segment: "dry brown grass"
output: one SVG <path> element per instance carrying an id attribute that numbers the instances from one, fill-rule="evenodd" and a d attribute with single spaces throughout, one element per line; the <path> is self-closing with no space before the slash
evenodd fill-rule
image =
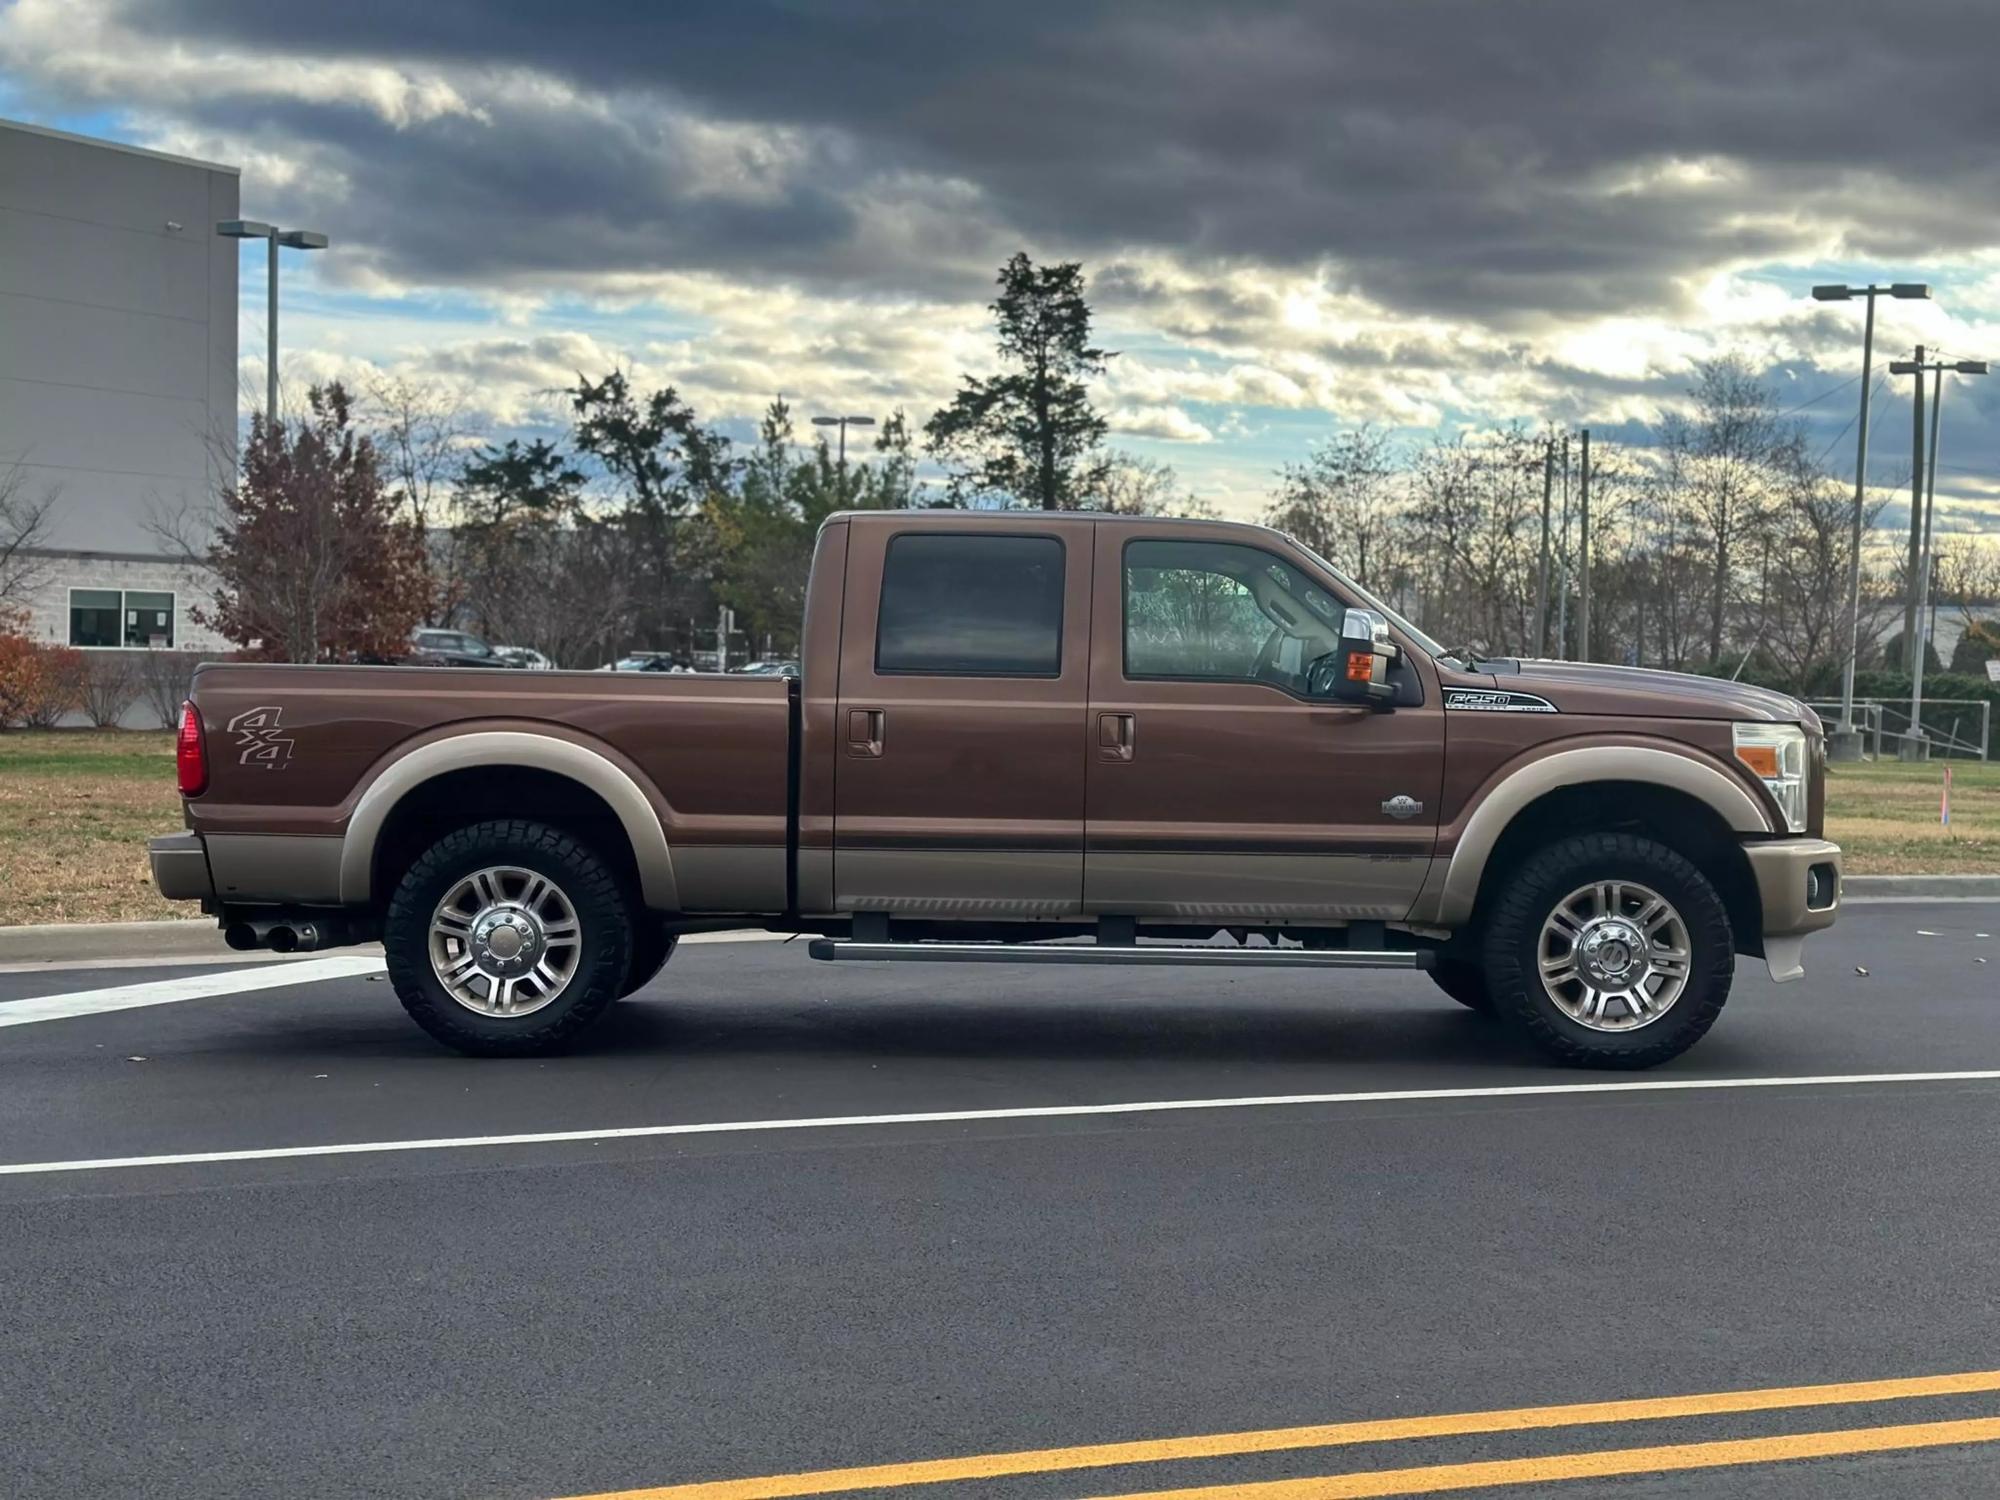
<path id="1" fill-rule="evenodd" d="M 165 902 L 152 887 L 145 849 L 148 838 L 183 827 L 170 734 L 106 731 L 0 733 L 0 924 L 136 920 L 199 915 L 190 904 Z"/>
<path id="2" fill-rule="evenodd" d="M 134 920 L 196 915 L 190 904 L 165 902 L 153 889 L 144 852 L 147 838 L 183 827 L 173 768 L 172 735 L 164 733 L 66 731 L 0 733 L 0 924 Z M 1894 762 L 1832 768 L 1829 784 L 1828 836 L 1844 847 L 1848 873 L 2000 873 L 2000 767 L 1954 762 L 1953 827 L 1937 823 L 1942 765 L 1906 766 Z"/>
<path id="3" fill-rule="evenodd" d="M 1939 816 L 1944 763 L 1906 765 L 1894 762 L 1833 766 L 1829 772 L 1827 837 L 1842 845 L 1849 874 L 2000 873 L 2000 766 L 1954 761 L 1951 827 L 1941 826 Z"/>

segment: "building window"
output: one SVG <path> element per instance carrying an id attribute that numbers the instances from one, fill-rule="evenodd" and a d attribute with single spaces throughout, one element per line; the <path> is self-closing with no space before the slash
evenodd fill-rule
<path id="1" fill-rule="evenodd" d="M 1064 592 L 1064 551 L 1061 542 L 1050 537 L 964 534 L 903 534 L 890 540 L 880 596 L 876 672 L 960 676 L 1056 676 L 1060 674 Z"/>
<path id="2" fill-rule="evenodd" d="M 174 643 L 174 595 L 169 592 L 151 592 L 129 591 L 124 595 L 125 645 L 129 647 L 160 648 L 172 649 Z"/>
<path id="3" fill-rule="evenodd" d="M 122 641 L 120 626 L 121 596 L 120 591 L 71 589 L 69 645 L 83 647 L 118 647 Z"/>
<path id="4" fill-rule="evenodd" d="M 172 648 L 175 643 L 175 597 L 172 592 L 102 589 L 70 589 L 69 644 L 78 648 Z"/>

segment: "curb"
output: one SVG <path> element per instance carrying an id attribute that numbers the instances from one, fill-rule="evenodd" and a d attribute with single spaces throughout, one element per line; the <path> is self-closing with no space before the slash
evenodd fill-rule
<path id="1" fill-rule="evenodd" d="M 265 951 L 241 952 L 228 948 L 213 920 L 196 919 L 92 924 L 41 924 L 0 927 L 0 964 L 71 962 L 90 959 L 168 959 L 211 958 L 224 962 L 288 961 L 325 956 L 321 953 L 281 955 Z M 1934 899 L 2000 900 L 2000 875 L 1854 875 L 1842 880 L 1842 898 L 1847 901 Z"/>
<path id="2" fill-rule="evenodd" d="M 1842 878 L 1841 897 L 1854 900 L 1943 898 L 2000 900 L 2000 875 L 1852 875 Z"/>

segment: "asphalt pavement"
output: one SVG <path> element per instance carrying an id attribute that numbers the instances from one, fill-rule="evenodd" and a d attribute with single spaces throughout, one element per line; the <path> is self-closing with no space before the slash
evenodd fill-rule
<path id="1" fill-rule="evenodd" d="M 1682 1060 L 1638 1078 L 1557 1071 L 1415 975 L 812 964 L 801 941 L 695 944 L 565 1058 L 494 1063 L 445 1054 L 408 1023 L 378 972 L 166 999 L 245 965 L 0 972 L 0 1495 L 552 1497 L 1049 1449 L 1052 1454 L 712 1491 L 1025 1500 L 1259 1486 L 1267 1500 L 1485 1485 L 1500 1495 L 1986 1496 L 2000 1491 L 2000 1375 L 1999 1187 L 2000 1077 L 1881 1076 L 2000 1072 L 2000 903 L 1858 905 L 1807 948 L 1808 978 L 1779 988 L 1747 961 L 1717 1030 Z M 1678 1397 L 1680 1407 L 1551 1408 Z"/>

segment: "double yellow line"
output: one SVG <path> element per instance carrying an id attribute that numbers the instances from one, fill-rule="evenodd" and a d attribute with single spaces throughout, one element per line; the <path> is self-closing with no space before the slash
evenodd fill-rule
<path id="1" fill-rule="evenodd" d="M 1389 1419 L 986 1454 L 600 1493 L 574 1500 L 768 1500 L 948 1482 L 1443 1437 L 1855 1404 L 2000 1391 L 2000 1370 L 1901 1379 L 1776 1388 Z M 1711 1468 L 2000 1441 L 2000 1417 L 1979 1418 L 1370 1471 L 1120 1495 L 1115 1500 L 1325 1500 L 1422 1494 L 1584 1478 Z"/>

